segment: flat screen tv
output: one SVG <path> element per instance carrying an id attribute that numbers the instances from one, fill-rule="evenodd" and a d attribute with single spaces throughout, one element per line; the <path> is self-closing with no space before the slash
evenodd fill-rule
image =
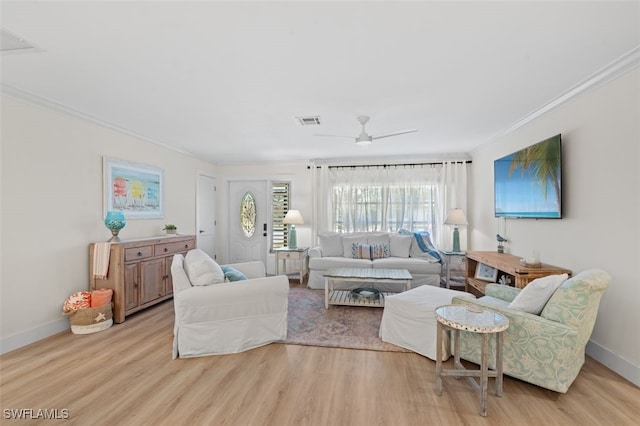
<path id="1" fill-rule="evenodd" d="M 495 217 L 528 218 L 551 218 L 558 219 L 562 217 L 562 204 L 561 181 L 562 176 L 561 135 L 559 134 L 550 138 L 494 161 L 494 189 Z"/>

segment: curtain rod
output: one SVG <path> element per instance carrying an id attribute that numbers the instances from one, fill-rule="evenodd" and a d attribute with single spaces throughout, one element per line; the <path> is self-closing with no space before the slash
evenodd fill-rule
<path id="1" fill-rule="evenodd" d="M 399 166 L 412 166 L 435 165 L 441 165 L 445 162 L 428 162 L 426 163 L 411 163 L 389 164 L 382 164 L 360 165 L 340 165 L 328 166 L 328 168 L 356 168 L 379 167 L 383 167 L 383 168 Z M 473 162 L 470 160 L 464 160 L 462 161 L 452 161 L 452 163 L 459 163 L 470 164 Z M 307 166 L 307 169 L 311 169 L 312 166 Z M 316 166 L 316 168 L 321 168 L 321 166 Z"/>

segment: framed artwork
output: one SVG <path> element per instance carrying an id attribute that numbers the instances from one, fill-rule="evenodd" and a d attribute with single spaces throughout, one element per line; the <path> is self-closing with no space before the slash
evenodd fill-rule
<path id="1" fill-rule="evenodd" d="M 105 157 L 103 158 L 104 202 L 105 213 L 109 211 L 122 211 L 127 219 L 164 218 L 163 185 L 163 170 L 155 167 Z"/>
<path id="2" fill-rule="evenodd" d="M 498 274 L 498 270 L 492 267 L 482 263 L 478 263 L 476 269 L 475 278 L 485 281 L 494 282 L 495 284 Z"/>

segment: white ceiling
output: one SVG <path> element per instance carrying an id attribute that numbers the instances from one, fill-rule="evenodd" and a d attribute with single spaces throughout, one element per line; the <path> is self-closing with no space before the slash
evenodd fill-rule
<path id="1" fill-rule="evenodd" d="M 23 53 L 2 53 L 2 91 L 71 111 L 98 122 L 219 164 L 324 159 L 446 158 L 468 153 L 494 136 L 503 134 L 534 113 L 612 66 L 637 61 L 640 42 L 640 2 L 394 2 L 169 2 L 165 1 L 111 2 L 1 1 L 1 28 L 26 40 L 37 48 Z M 379 140 L 364 149 L 347 139 L 315 137 L 316 132 L 356 136 L 360 131 L 357 115 L 371 115 L 367 130 L 373 134 L 415 127 L 419 132 Z M 322 126 L 300 127 L 295 116 L 320 115 Z"/>

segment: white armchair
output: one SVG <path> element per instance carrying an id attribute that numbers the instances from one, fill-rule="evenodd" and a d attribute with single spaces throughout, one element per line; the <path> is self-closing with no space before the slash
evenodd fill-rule
<path id="1" fill-rule="evenodd" d="M 249 262 L 230 265 L 247 276 L 247 280 L 208 285 L 196 286 L 192 285 L 184 267 L 184 256 L 175 254 L 171 268 L 173 283 L 175 319 L 174 329 L 173 358 L 180 356 L 181 358 L 221 354 L 236 353 L 285 339 L 287 334 L 287 318 L 289 285 L 288 278 L 282 275 L 278 276 L 266 277 L 264 264 L 260 262 Z"/>

